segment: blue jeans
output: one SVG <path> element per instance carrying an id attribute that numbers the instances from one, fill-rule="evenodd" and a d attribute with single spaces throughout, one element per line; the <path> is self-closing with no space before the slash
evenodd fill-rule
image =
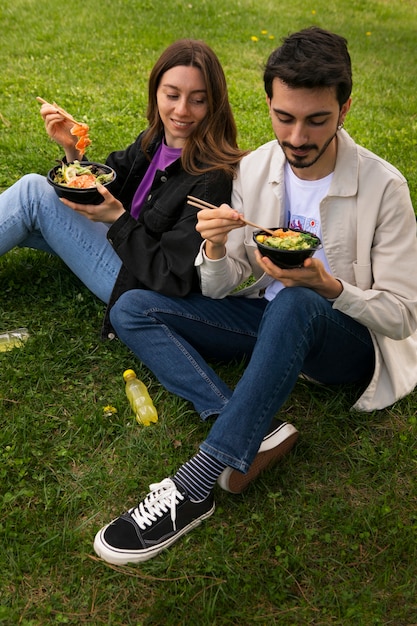
<path id="1" fill-rule="evenodd" d="M 108 228 L 106 224 L 91 221 L 66 206 L 60 201 L 52 187 L 48 184 L 45 177 L 35 174 L 27 174 L 0 195 L 0 256 L 17 246 L 34 248 L 55 254 L 60 257 L 71 270 L 87 287 L 93 293 L 104 302 L 108 302 L 122 262 L 106 238 Z"/>
<path id="2" fill-rule="evenodd" d="M 312 290 L 295 287 L 282 290 L 271 302 L 235 297 L 214 300 L 197 294 L 182 298 L 171 298 L 146 290 L 135 290 L 124 293 L 111 310 L 111 321 L 120 338 L 153 373 L 168 390 L 192 402 L 203 419 L 211 415 L 218 415 L 201 449 L 230 466 L 244 472 L 249 468 L 272 419 L 289 396 L 301 371 L 323 384 L 341 384 L 362 383 L 371 377 L 374 367 L 374 349 L 368 329 L 339 311 L 333 309 L 331 303 Z M 211 357 L 221 360 L 249 357 L 249 362 L 233 393 L 204 360 Z"/>

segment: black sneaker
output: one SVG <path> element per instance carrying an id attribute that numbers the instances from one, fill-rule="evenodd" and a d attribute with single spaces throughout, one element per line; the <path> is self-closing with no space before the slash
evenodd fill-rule
<path id="1" fill-rule="evenodd" d="M 299 433 L 293 425 L 275 418 L 271 423 L 269 430 L 262 442 L 255 458 L 246 474 L 227 466 L 217 480 L 221 488 L 231 493 L 240 494 L 262 471 L 271 466 L 292 449 L 298 439 Z"/>
<path id="2" fill-rule="evenodd" d="M 100 530 L 97 534 L 94 541 L 94 549 L 98 556 L 110 563 L 118 565 L 130 563 L 139 563 L 150 559 L 172 544 L 207 518 L 213 514 L 215 507 L 212 493 L 204 501 L 192 502 L 184 489 L 170 478 L 166 478 L 161 483 L 149 485 L 151 492 L 138 505 L 122 515 Z"/>

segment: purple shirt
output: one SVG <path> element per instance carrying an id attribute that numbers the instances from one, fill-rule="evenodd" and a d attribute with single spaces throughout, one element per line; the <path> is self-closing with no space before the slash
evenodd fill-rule
<path id="1" fill-rule="evenodd" d="M 143 178 L 136 191 L 132 202 L 131 213 L 132 217 L 137 218 L 151 187 L 157 170 L 165 170 L 167 167 L 181 156 L 181 148 L 172 148 L 167 146 L 163 140 L 154 155 L 152 160 Z"/>

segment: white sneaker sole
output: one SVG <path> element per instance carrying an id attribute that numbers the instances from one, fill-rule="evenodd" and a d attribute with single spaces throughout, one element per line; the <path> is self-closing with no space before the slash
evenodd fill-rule
<path id="1" fill-rule="evenodd" d="M 97 555 L 105 561 L 111 564 L 118 565 L 135 564 L 147 561 L 156 556 L 165 549 L 169 547 L 181 537 L 199 525 L 204 520 L 211 516 L 216 508 L 214 503 L 211 509 L 193 521 L 168 539 L 154 546 L 142 550 L 132 551 L 115 548 L 109 545 L 104 538 L 104 533 L 108 525 L 104 527 L 96 534 L 93 547 Z"/>

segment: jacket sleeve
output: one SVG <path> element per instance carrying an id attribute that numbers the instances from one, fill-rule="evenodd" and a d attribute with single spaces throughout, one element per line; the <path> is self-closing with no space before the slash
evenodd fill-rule
<path id="1" fill-rule="evenodd" d="M 358 235 L 357 256 L 353 267 L 355 280 L 353 284 L 345 280 L 339 275 L 344 288 L 341 294 L 334 302 L 333 307 L 343 312 L 375 332 L 396 340 L 401 340 L 411 335 L 417 328 L 417 252 L 416 221 L 406 181 L 392 181 L 383 189 L 379 213 L 375 213 L 374 224 L 369 222 L 369 216 L 364 212 L 363 223 L 359 222 Z M 368 213 L 372 213 L 368 205 Z M 378 194 L 374 188 L 373 194 Z"/>
<path id="2" fill-rule="evenodd" d="M 222 172 L 211 172 L 196 176 L 189 175 L 183 172 L 178 176 L 173 176 L 152 194 L 152 198 L 142 210 L 138 222 L 127 212 L 111 226 L 108 233 L 108 238 L 127 269 L 143 287 L 171 296 L 184 296 L 198 287 L 194 265 L 194 261 L 202 240 L 195 228 L 197 220 L 195 208 L 187 204 L 187 195 L 193 195 L 216 205 L 226 202 L 230 203 L 232 180 Z"/>
<path id="3" fill-rule="evenodd" d="M 220 299 L 229 295 L 253 274 L 255 281 L 249 288 L 240 291 L 239 295 L 249 297 L 259 297 L 261 291 L 272 279 L 263 274 L 255 258 L 254 253 L 255 248 L 252 242 L 252 227 L 242 227 L 231 231 L 228 235 L 226 246 L 226 254 L 223 258 L 216 260 L 209 259 L 205 254 L 203 245 L 201 246 L 195 262 L 200 282 L 200 287 L 203 294 L 211 298 Z M 240 162 L 236 179 L 233 182 L 232 205 L 234 209 L 247 215 L 243 198 L 244 176 L 248 177 L 249 181 L 248 186 L 255 187 L 253 180 L 250 176 L 249 167 L 244 173 L 242 166 L 249 157 Z"/>

